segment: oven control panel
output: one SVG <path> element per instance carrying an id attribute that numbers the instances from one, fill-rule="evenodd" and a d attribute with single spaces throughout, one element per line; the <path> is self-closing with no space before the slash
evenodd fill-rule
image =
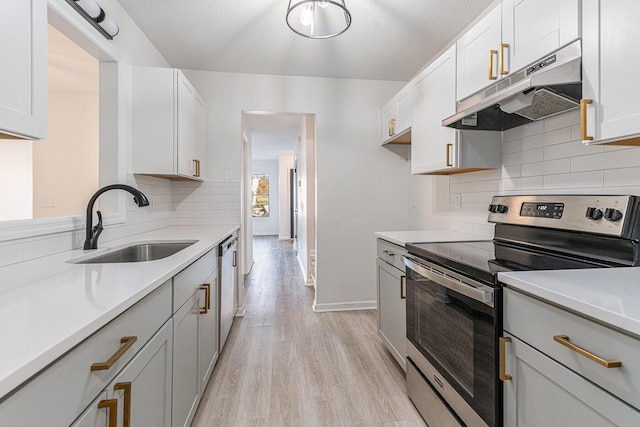
<path id="1" fill-rule="evenodd" d="M 490 205 L 488 218 L 488 222 L 531 226 L 621 236 L 623 232 L 626 217 L 631 215 L 629 211 L 637 204 L 636 198 L 632 196 L 584 195 L 546 195 L 544 196 L 494 196 Z"/>

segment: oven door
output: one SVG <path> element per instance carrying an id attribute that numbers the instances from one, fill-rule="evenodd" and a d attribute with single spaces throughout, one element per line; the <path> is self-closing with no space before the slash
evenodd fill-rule
<path id="1" fill-rule="evenodd" d="M 419 258 L 405 256 L 405 262 L 407 275 L 406 308 L 407 321 L 408 357 L 463 422 L 468 426 L 483 425 L 494 426 L 498 424 L 497 416 L 500 405 L 498 379 L 496 373 L 496 350 L 499 331 L 499 317 L 494 307 L 499 307 L 500 291 Z"/>

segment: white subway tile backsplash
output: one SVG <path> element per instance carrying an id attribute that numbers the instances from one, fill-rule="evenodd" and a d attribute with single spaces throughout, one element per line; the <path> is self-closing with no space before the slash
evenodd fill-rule
<path id="1" fill-rule="evenodd" d="M 578 109 L 565 113 L 550 117 L 542 121 L 545 132 L 565 127 L 570 127 L 573 125 L 580 125 L 580 118 Z"/>
<path id="2" fill-rule="evenodd" d="M 584 188 L 601 188 L 603 185 L 604 175 L 602 171 L 593 171 L 589 172 L 571 173 L 545 176 L 543 181 L 544 185 L 543 188 L 548 189 L 561 189 Z"/>
<path id="3" fill-rule="evenodd" d="M 523 151 L 522 150 L 522 139 L 517 139 L 515 140 L 503 142 L 502 147 L 502 154 L 506 154 Z"/>
<path id="4" fill-rule="evenodd" d="M 608 170 L 604 171 L 604 187 L 615 187 L 636 186 L 640 186 L 640 167 L 636 167 L 634 168 L 630 168 L 616 169 Z"/>
<path id="5" fill-rule="evenodd" d="M 525 125 L 507 130 L 503 132 L 503 141 L 511 141 L 517 139 L 526 137 L 544 132 L 544 125 L 542 121 L 537 121 Z"/>
<path id="6" fill-rule="evenodd" d="M 521 165 L 512 165 L 510 166 L 503 166 L 501 170 L 501 179 L 505 180 L 508 179 L 518 178 L 521 177 Z"/>
<path id="7" fill-rule="evenodd" d="M 599 145 L 586 145 L 581 142 L 583 141 L 573 141 L 565 143 L 549 146 L 544 148 L 544 160 L 552 160 L 562 158 L 567 158 L 599 153 L 603 153 L 603 146 Z"/>
<path id="8" fill-rule="evenodd" d="M 635 167 L 640 166 L 640 149 L 626 147 L 626 149 L 614 151 L 606 151 L 602 153 L 576 157 L 572 158 L 572 171 L 576 172 L 624 168 Z"/>
<path id="9" fill-rule="evenodd" d="M 528 177 L 542 175 L 546 175 L 562 173 L 569 173 L 571 170 L 571 160 L 567 158 L 565 159 L 560 159 L 535 163 L 523 164 L 521 167 L 521 177 Z"/>
<path id="10" fill-rule="evenodd" d="M 543 149 L 541 148 L 507 154 L 503 154 L 503 165 L 508 166 L 515 165 L 519 165 L 529 163 L 539 162 L 543 160 Z"/>
<path id="11" fill-rule="evenodd" d="M 508 180 L 502 183 L 502 189 L 506 191 L 521 190 L 533 190 L 543 188 L 543 176 L 536 176 L 534 177 L 520 178 L 516 178 Z"/>
<path id="12" fill-rule="evenodd" d="M 522 139 L 522 150 L 530 150 L 534 149 L 571 141 L 572 139 L 572 131 L 570 126 L 546 132 L 538 135 L 527 137 Z"/>

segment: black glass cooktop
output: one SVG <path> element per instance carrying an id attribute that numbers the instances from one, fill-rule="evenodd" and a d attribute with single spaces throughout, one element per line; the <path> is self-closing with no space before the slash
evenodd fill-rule
<path id="1" fill-rule="evenodd" d="M 573 269 L 620 266 L 620 264 L 598 260 L 546 250 L 538 250 L 534 247 L 491 241 L 476 241 L 474 242 L 418 243 L 407 243 L 406 247 L 409 253 L 447 268 L 464 275 L 489 284 L 497 283 L 496 276 L 497 272 L 512 271 L 541 270 Z"/>

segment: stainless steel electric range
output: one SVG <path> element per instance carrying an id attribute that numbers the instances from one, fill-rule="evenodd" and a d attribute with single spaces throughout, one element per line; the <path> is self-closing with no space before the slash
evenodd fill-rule
<path id="1" fill-rule="evenodd" d="M 502 426 L 502 388 L 498 375 L 498 338 L 502 332 L 502 292 L 496 273 L 504 271 L 543 270 L 635 266 L 640 265 L 640 197 L 631 196 L 563 195 L 539 196 L 495 196 L 489 207 L 488 221 L 496 224 L 493 241 L 407 244 L 409 254 L 405 258 L 407 278 L 406 302 L 407 324 L 407 385 L 409 396 L 428 424 L 435 426 Z"/>

